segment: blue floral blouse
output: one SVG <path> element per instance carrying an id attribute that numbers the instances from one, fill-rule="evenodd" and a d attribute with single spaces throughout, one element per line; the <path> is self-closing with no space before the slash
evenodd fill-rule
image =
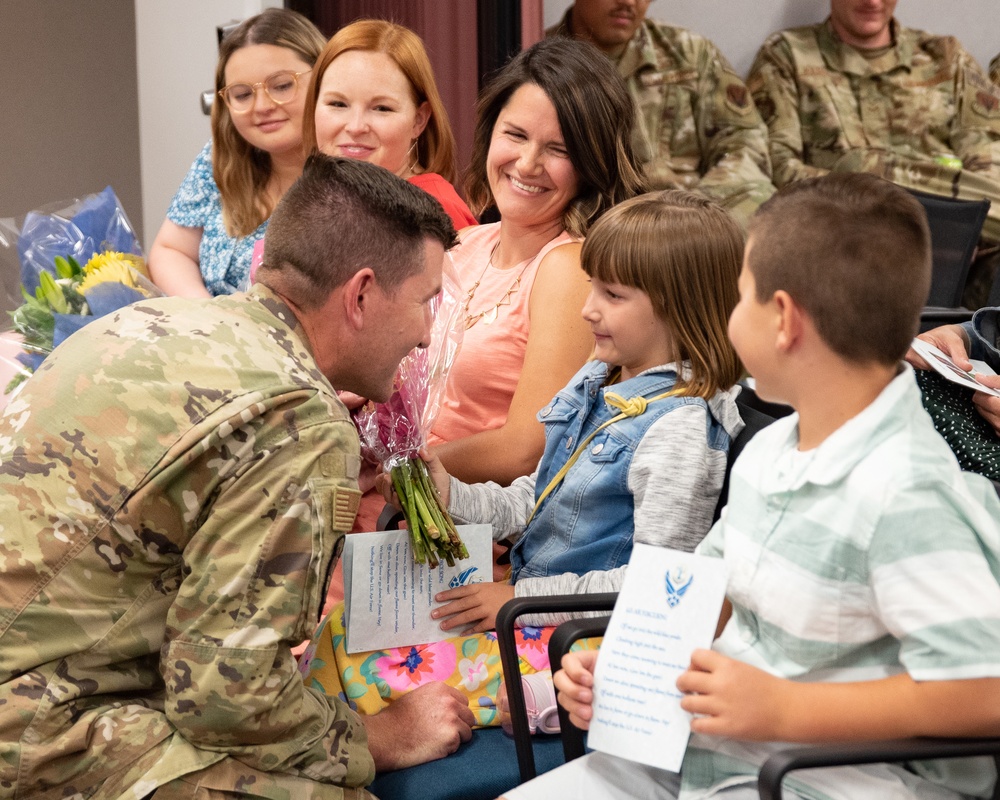
<path id="1" fill-rule="evenodd" d="M 233 238 L 227 233 L 222 218 L 221 196 L 213 176 L 210 141 L 198 155 L 172 201 L 167 213 L 167 219 L 182 227 L 201 228 L 203 233 L 199 250 L 200 268 L 206 287 L 213 296 L 229 294 L 247 288 L 252 254 L 255 242 L 263 238 L 268 224 L 267 219 L 249 236 Z"/>

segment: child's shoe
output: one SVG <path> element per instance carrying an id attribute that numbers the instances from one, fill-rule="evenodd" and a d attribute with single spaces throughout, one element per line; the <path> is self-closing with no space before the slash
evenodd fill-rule
<path id="1" fill-rule="evenodd" d="M 538 732 L 550 734 L 559 733 L 560 729 L 556 698 L 551 671 L 546 670 L 537 673 L 521 676 L 530 733 L 534 734 Z M 497 700 L 502 729 L 509 735 L 514 735 L 505 683 L 502 684 L 498 693 Z"/>

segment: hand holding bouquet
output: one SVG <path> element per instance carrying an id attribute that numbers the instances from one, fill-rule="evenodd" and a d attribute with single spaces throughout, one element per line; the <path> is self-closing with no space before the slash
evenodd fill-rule
<path id="1" fill-rule="evenodd" d="M 447 374 L 459 348 L 463 331 L 460 320 L 459 284 L 446 258 L 442 292 L 434 301 L 431 343 L 428 349 L 415 349 L 403 359 L 395 376 L 392 393 L 385 403 L 368 402 L 354 414 L 364 454 L 380 463 L 391 479 L 409 528 L 415 560 L 436 567 L 442 559 L 452 566 L 457 559 L 468 558 L 468 553 L 418 451 L 426 446 L 426 438 L 439 408 Z"/>

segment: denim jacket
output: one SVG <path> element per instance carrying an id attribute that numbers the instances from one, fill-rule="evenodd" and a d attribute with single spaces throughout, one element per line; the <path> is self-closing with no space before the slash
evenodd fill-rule
<path id="1" fill-rule="evenodd" d="M 629 470 L 636 447 L 653 423 L 671 411 L 684 405 L 697 404 L 708 410 L 706 400 L 694 397 L 669 397 L 651 402 L 643 414 L 614 422 L 596 435 L 556 489 L 547 497 L 510 553 L 514 582 L 522 578 L 613 569 L 628 563 L 633 544 L 633 497 L 628 485 Z M 603 401 L 607 391 L 627 399 L 638 396 L 649 399 L 673 388 L 677 376 L 673 369 L 649 372 L 605 388 L 609 367 L 596 360 L 587 364 L 537 417 L 545 426 L 546 445 L 536 476 L 535 495 L 537 499 L 584 439 L 603 423 L 620 413 Z M 710 426 L 708 447 L 727 451 L 731 436 L 709 412 Z"/>

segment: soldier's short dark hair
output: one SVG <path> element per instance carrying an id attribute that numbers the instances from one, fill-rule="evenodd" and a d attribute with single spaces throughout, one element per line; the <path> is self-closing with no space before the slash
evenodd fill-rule
<path id="1" fill-rule="evenodd" d="M 426 239 L 437 240 L 447 251 L 458 241 L 453 224 L 438 202 L 421 189 L 406 182 L 384 168 L 358 160 L 333 158 L 320 153 L 308 157 L 302 175 L 285 195 L 272 214 L 265 237 L 263 261 L 257 272 L 257 281 L 278 290 L 301 308 L 309 308 L 321 304 L 333 290 L 366 266 L 372 269 L 381 288 L 389 292 L 423 268 L 424 244 Z"/>
<path id="2" fill-rule="evenodd" d="M 918 330 L 920 313 L 929 295 L 931 271 L 931 247 L 926 215 L 918 201 L 905 189 L 868 173 L 839 173 L 789 184 L 761 206 L 750 222 L 747 264 L 755 280 L 757 299 L 766 303 L 778 289 L 786 291 L 810 316 L 821 337 L 834 352 L 854 363 L 894 364 L 904 356 Z"/>

